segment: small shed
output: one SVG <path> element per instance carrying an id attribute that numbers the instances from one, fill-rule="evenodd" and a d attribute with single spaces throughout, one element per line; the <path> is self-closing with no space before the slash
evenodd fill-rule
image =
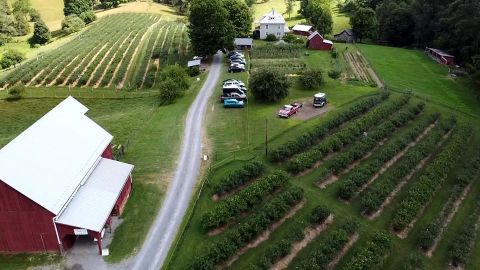
<path id="1" fill-rule="evenodd" d="M 341 33 L 334 35 L 334 40 L 348 43 L 352 43 L 355 42 L 356 39 L 352 29 L 346 29 L 341 32 Z"/>
<path id="2" fill-rule="evenodd" d="M 308 25 L 296 24 L 292 29 L 293 34 L 302 36 L 306 36 L 307 37 L 311 35 L 314 31 L 314 30 L 313 26 Z"/>
<path id="3" fill-rule="evenodd" d="M 455 60 L 455 56 L 449 54 L 443 51 L 438 49 L 432 48 L 427 47 L 425 51 L 430 57 L 439 63 L 443 65 L 453 65 Z"/>
<path id="4" fill-rule="evenodd" d="M 307 47 L 311 49 L 318 50 L 331 50 L 333 47 L 333 42 L 324 38 L 317 30 L 308 37 L 308 40 Z"/>
<path id="5" fill-rule="evenodd" d="M 251 38 L 235 38 L 234 43 L 235 46 L 237 50 L 251 50 L 253 47 L 253 39 Z"/>

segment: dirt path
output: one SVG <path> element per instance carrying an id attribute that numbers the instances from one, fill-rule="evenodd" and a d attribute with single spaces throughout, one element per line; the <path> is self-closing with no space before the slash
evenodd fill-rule
<path id="1" fill-rule="evenodd" d="M 93 56 L 89 63 L 87 63 L 87 64 L 83 69 L 76 80 L 72 83 L 72 87 L 76 87 L 80 79 L 86 71 L 95 60 L 102 51 L 106 48 L 108 44 L 105 44 L 104 46 L 99 49 L 97 53 Z"/>
<path id="2" fill-rule="evenodd" d="M 98 88 L 103 80 L 111 65 L 114 60 L 119 52 L 120 52 L 123 46 L 127 41 L 133 32 L 133 30 L 122 42 L 113 55 L 102 73 L 102 74 L 93 87 L 94 88 Z M 134 38 L 139 34 L 137 33 Z"/>
<path id="3" fill-rule="evenodd" d="M 350 236 L 349 240 L 338 255 L 328 264 L 327 269 L 334 269 L 335 267 L 338 263 L 348 252 L 352 247 L 358 240 L 359 238 L 359 234 L 357 233 L 355 233 L 351 236 Z"/>
<path id="4" fill-rule="evenodd" d="M 219 269 L 225 269 L 231 266 L 235 261 L 239 259 L 239 257 L 245 253 L 249 250 L 256 247 L 269 238 L 270 234 L 283 224 L 286 220 L 294 216 L 305 204 L 305 199 L 295 206 L 281 219 L 273 224 L 258 237 L 248 244 L 248 245 L 241 249 L 224 264 L 216 268 Z"/>
<path id="5" fill-rule="evenodd" d="M 107 57 L 110 53 L 113 47 L 116 46 L 117 43 L 120 42 L 120 39 L 119 39 L 115 41 L 105 53 L 104 55 L 100 61 L 92 72 L 87 80 L 87 82 L 82 86 L 80 87 L 84 88 L 90 85 L 91 81 L 93 78 L 95 74 L 102 65 L 103 63 L 107 58 Z M 127 36 L 128 39 L 128 37 L 131 33 L 130 32 Z"/>
<path id="6" fill-rule="evenodd" d="M 444 220 L 439 233 L 432 246 L 426 253 L 427 257 L 431 258 L 439 243 L 443 236 L 443 234 L 453 219 L 453 218 L 458 211 L 463 201 L 464 201 L 468 194 L 471 189 L 471 185 L 470 183 L 463 191 L 461 195 L 453 204 L 451 209 L 449 208 L 445 208 L 441 211 L 444 212 L 450 209 L 451 211 L 447 216 L 445 220 Z M 447 205 L 444 206 L 447 207 Z"/>
<path id="7" fill-rule="evenodd" d="M 420 161 L 418 165 L 400 182 L 394 190 L 390 193 L 377 211 L 371 214 L 366 216 L 369 220 L 372 220 L 380 216 L 383 211 L 391 202 L 402 189 L 411 179 L 414 175 L 424 167 L 429 159 L 433 156 L 433 152 L 427 156 L 427 157 Z M 453 130 L 453 129 L 447 133 L 437 145 L 437 147 L 440 147 L 443 143 L 450 135 Z"/>
<path id="8" fill-rule="evenodd" d="M 391 159 L 384 164 L 381 168 L 359 191 L 354 194 L 350 200 L 351 201 L 353 200 L 366 189 L 377 179 L 399 160 L 401 158 L 413 147 L 417 145 L 417 143 L 425 137 L 436 125 L 436 123 L 433 123 L 424 130 L 415 140 L 410 143 L 401 151 Z"/>
<path id="9" fill-rule="evenodd" d="M 126 69 L 126 71 L 123 77 L 119 83 L 116 88 L 119 89 L 123 88 L 129 73 L 131 72 L 131 68 L 137 56 L 139 49 L 144 45 L 143 43 L 147 34 L 148 33 L 152 31 L 153 27 L 154 27 L 160 22 L 160 18 L 159 20 L 150 26 L 149 26 L 145 32 L 142 36 L 137 46 L 134 51 Z M 108 87 L 110 86 L 114 79 L 118 70 L 119 69 L 117 69 L 112 77 L 111 81 L 109 83 Z M 123 58 L 121 62 L 123 62 L 124 59 Z M 118 68 L 122 65 L 120 65 L 116 68 Z"/>
<path id="10" fill-rule="evenodd" d="M 312 227 L 307 228 L 304 232 L 304 239 L 298 242 L 294 243 L 291 250 L 289 254 L 278 261 L 272 266 L 271 265 L 270 270 L 279 270 L 286 269 L 288 266 L 297 255 L 303 249 L 312 241 L 322 232 L 327 229 L 329 225 L 333 223 L 334 217 L 332 213 L 325 221 L 324 223 L 316 226 L 312 228 Z"/>

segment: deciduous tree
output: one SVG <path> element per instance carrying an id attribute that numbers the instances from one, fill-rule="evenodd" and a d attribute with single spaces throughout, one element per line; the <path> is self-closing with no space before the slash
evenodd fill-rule
<path id="1" fill-rule="evenodd" d="M 46 44 L 51 38 L 51 34 L 48 28 L 45 23 L 41 20 L 39 21 L 34 23 L 34 31 L 33 36 L 29 39 L 29 43 L 33 46 L 37 44 L 42 45 Z"/>
<path id="2" fill-rule="evenodd" d="M 264 101 L 275 102 L 280 100 L 288 96 L 289 92 L 289 84 L 287 78 L 282 74 L 280 72 L 269 69 L 263 69 L 253 73 L 251 77 L 250 83 L 250 87 L 254 96 L 258 99 Z"/>
<path id="3" fill-rule="evenodd" d="M 350 20 L 350 22 L 357 37 L 361 40 L 365 38 L 369 38 L 373 39 L 377 37 L 378 31 L 378 23 L 375 11 L 370 8 L 359 8 Z"/>

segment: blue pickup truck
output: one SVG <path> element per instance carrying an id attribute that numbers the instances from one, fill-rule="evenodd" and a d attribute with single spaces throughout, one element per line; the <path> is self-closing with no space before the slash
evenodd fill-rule
<path id="1" fill-rule="evenodd" d="M 227 99 L 225 100 L 224 101 L 224 107 L 227 108 L 244 108 L 244 103 L 243 101 L 239 101 L 235 99 Z"/>

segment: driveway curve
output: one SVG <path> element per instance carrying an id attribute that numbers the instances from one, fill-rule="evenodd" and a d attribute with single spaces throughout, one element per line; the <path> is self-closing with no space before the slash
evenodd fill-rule
<path id="1" fill-rule="evenodd" d="M 208 101 L 216 86 L 221 73 L 222 61 L 223 56 L 220 54 L 215 55 L 207 78 L 202 88 L 190 108 L 187 116 L 180 155 L 176 168 L 173 179 L 168 188 L 165 199 L 161 207 L 160 211 L 149 232 L 143 245 L 135 259 L 132 270 L 159 270 L 168 254 L 170 248 L 177 234 L 189 204 L 195 184 L 199 175 L 202 155 L 202 135 L 205 115 Z"/>

